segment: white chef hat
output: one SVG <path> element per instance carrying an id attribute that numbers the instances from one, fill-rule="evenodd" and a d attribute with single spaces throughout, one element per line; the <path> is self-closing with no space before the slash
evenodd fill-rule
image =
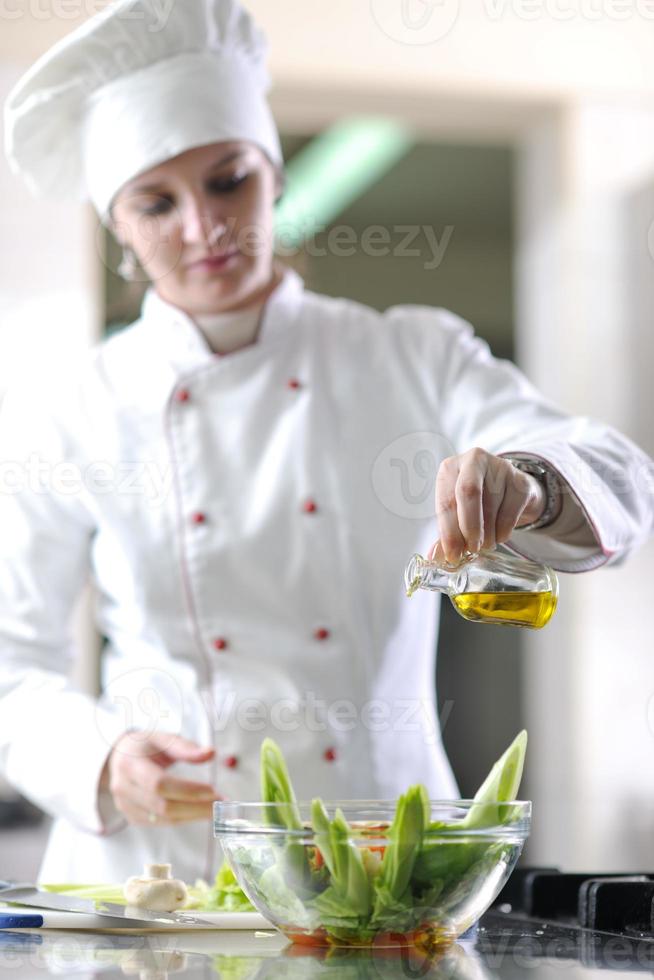
<path id="1" fill-rule="evenodd" d="M 261 147 L 276 166 L 283 163 L 278 134 L 266 97 L 270 82 L 265 63 L 267 48 L 265 37 L 237 0 L 118 0 L 59 42 L 37 61 L 12 90 L 5 104 L 5 146 L 11 169 L 22 176 L 35 194 L 91 200 L 104 220 L 113 197 L 124 183 L 150 168 L 191 148 L 226 140 L 249 140 Z"/>

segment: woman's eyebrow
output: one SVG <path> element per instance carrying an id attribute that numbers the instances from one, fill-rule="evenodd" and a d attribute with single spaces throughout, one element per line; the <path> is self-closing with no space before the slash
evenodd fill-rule
<path id="1" fill-rule="evenodd" d="M 208 168 L 207 173 L 210 173 L 236 158 L 243 155 L 247 152 L 245 149 L 239 149 L 216 161 Z M 147 185 L 136 185 L 129 189 L 131 193 L 151 193 L 161 190 L 161 184 L 154 183 Z"/>
<path id="2" fill-rule="evenodd" d="M 238 150 L 234 151 L 217 161 L 212 164 L 207 172 L 207 174 L 218 168 L 233 160 L 234 159 L 247 153 L 247 150 L 243 149 Z"/>

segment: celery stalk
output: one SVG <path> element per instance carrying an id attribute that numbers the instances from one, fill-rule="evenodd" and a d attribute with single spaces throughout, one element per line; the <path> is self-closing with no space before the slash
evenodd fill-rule
<path id="1" fill-rule="evenodd" d="M 331 876 L 331 885 L 316 898 L 316 907 L 332 922 L 347 919 L 348 928 L 353 928 L 361 917 L 367 917 L 371 909 L 372 893 L 369 879 L 359 847 L 350 840 L 351 829 L 341 810 L 337 809 L 335 816 L 331 821 L 321 800 L 317 799 L 312 802 L 312 819 L 316 844 L 320 850 Z"/>
<path id="2" fill-rule="evenodd" d="M 522 731 L 497 761 L 475 795 L 474 802 L 463 819 L 450 824 L 436 823 L 429 825 L 414 869 L 413 884 L 418 891 L 429 889 L 439 882 L 462 880 L 479 862 L 490 860 L 497 846 L 473 832 L 510 822 L 515 808 L 503 804 L 514 799 L 518 792 L 523 769 L 527 742 L 527 733 Z M 461 837 L 460 830 L 471 830 L 470 838 Z M 448 831 L 453 832 L 452 839 L 448 841 Z"/>
<path id="3" fill-rule="evenodd" d="M 335 871 L 334 862 L 331 844 L 330 833 L 331 822 L 323 803 L 320 799 L 313 799 L 311 811 L 315 843 L 321 853 L 326 866 L 333 877 Z"/>
<path id="4" fill-rule="evenodd" d="M 264 819 L 269 825 L 285 827 L 290 831 L 304 830 L 300 813 L 284 757 L 278 745 L 271 738 L 265 738 L 262 743 L 260 759 L 262 799 L 264 803 L 280 804 L 264 809 Z M 312 894 L 310 878 L 310 871 L 306 849 L 302 842 L 290 839 L 278 853 L 279 870 L 288 887 L 294 890 L 302 897 L 307 897 Z"/>
<path id="5" fill-rule="evenodd" d="M 522 776 L 527 745 L 527 733 L 524 729 L 516 737 L 509 747 L 497 761 L 475 795 L 473 805 L 459 826 L 469 829 L 490 826 L 508 822 L 513 814 L 512 808 L 500 805 L 517 797 Z"/>
<path id="6" fill-rule="evenodd" d="M 428 797 L 424 786 L 418 785 L 411 788 L 398 799 L 395 816 L 387 835 L 389 842 L 385 851 L 380 871 L 374 884 L 375 892 L 372 926 L 378 929 L 391 929 L 402 932 L 412 929 L 415 924 L 414 905 L 410 882 L 422 844 L 426 823 L 430 814 Z"/>
<path id="7" fill-rule="evenodd" d="M 411 788 L 399 798 L 394 819 L 387 833 L 389 843 L 385 851 L 379 878 L 379 886 L 387 889 L 393 898 L 397 898 L 404 893 L 408 885 L 419 849 L 422 843 L 425 826 L 425 806 L 426 790 L 419 785 Z"/>
<path id="8" fill-rule="evenodd" d="M 351 830 L 341 810 L 337 809 L 330 826 L 330 843 L 335 871 L 333 883 L 337 891 L 341 893 L 346 903 L 357 915 L 367 916 L 371 908 L 371 890 L 369 881 L 358 846 L 350 840 Z"/>
<path id="9" fill-rule="evenodd" d="M 264 738 L 261 747 L 261 784 L 262 800 L 267 803 L 284 804 L 278 808 L 274 807 L 266 808 L 265 818 L 269 824 L 286 827 L 290 830 L 302 830 L 302 824 L 296 799 L 286 764 L 280 748 L 271 738 Z"/>

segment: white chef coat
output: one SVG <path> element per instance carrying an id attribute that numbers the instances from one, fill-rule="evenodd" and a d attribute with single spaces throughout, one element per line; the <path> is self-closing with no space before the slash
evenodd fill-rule
<path id="1" fill-rule="evenodd" d="M 434 798 L 454 798 L 458 790 L 440 741 L 434 687 L 438 602 L 432 593 L 405 599 L 403 567 L 412 552 L 424 552 L 437 536 L 431 478 L 425 496 L 410 481 L 427 457 L 414 447 L 439 444 L 446 456 L 478 445 L 493 453 L 521 452 L 547 460 L 571 488 L 561 517 L 550 528 L 512 534 L 512 547 L 570 573 L 620 560 L 651 533 L 654 463 L 629 440 L 596 420 L 568 417 L 542 398 L 512 364 L 494 359 L 466 322 L 442 309 L 403 305 L 381 313 L 353 301 L 312 294 L 289 269 L 266 303 L 256 343 L 225 356 L 214 355 L 194 321 L 149 290 L 139 321 L 99 345 L 66 372 L 10 391 L 0 412 L 2 457 L 14 466 L 0 497 L 0 766 L 16 788 L 56 817 L 40 879 L 114 882 L 138 871 L 144 862 L 172 861 L 176 874 L 188 880 L 214 872 L 217 856 L 208 821 L 169 827 L 128 827 L 105 798 L 98 809 L 97 782 L 111 745 L 128 728 L 178 732 L 218 751 L 215 764 L 176 767 L 180 775 L 212 781 L 228 799 L 257 799 L 260 740 L 269 733 L 282 745 L 300 798 L 393 798 L 410 784 L 421 780 Z M 75 690 L 64 675 L 72 654 L 69 617 L 76 596 L 90 574 L 97 590 L 97 623 L 107 641 L 101 702 Z M 397 478 L 409 480 L 398 494 Z"/>

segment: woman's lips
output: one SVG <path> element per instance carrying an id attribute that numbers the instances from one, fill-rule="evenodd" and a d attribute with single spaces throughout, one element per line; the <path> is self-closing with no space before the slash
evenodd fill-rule
<path id="1" fill-rule="evenodd" d="M 223 255 L 206 257 L 196 262 L 189 264 L 188 268 L 192 270 L 202 271 L 203 270 L 209 271 L 223 268 L 238 255 L 238 250 L 236 249 Z"/>

